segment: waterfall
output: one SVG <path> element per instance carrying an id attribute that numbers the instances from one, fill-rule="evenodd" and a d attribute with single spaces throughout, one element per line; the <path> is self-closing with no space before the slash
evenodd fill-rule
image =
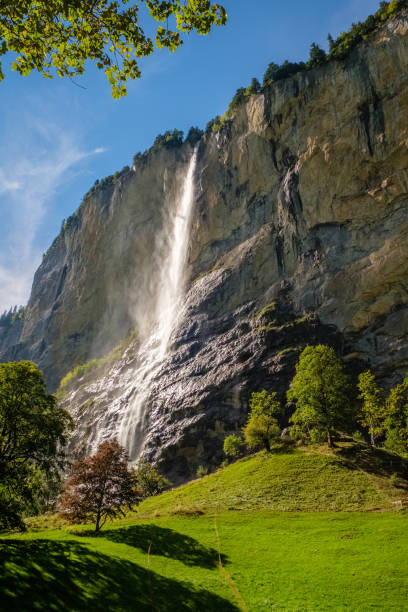
<path id="1" fill-rule="evenodd" d="M 197 160 L 198 145 L 197 144 L 190 160 L 181 195 L 175 212 L 169 220 L 167 251 L 161 269 L 154 318 L 153 332 L 140 348 L 139 355 L 139 362 L 140 366 L 135 374 L 134 382 L 135 394 L 127 407 L 120 426 L 119 437 L 120 443 L 127 448 L 130 461 L 136 461 L 143 447 L 146 415 L 146 402 L 153 383 L 161 368 L 167 353 L 171 336 L 177 325 L 185 287 L 185 272 L 190 233 L 191 221 L 194 199 L 194 177 Z"/>

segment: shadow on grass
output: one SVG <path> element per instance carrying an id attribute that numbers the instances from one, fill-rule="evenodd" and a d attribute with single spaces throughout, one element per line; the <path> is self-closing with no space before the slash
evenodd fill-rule
<path id="1" fill-rule="evenodd" d="M 394 474 L 405 481 L 398 488 L 408 488 L 408 461 L 402 457 L 384 450 L 386 449 L 373 448 L 363 444 L 353 444 L 352 446 L 348 446 L 336 449 L 336 455 L 344 461 L 344 465 L 352 469 L 360 468 L 366 472 L 380 476 L 389 477 Z"/>
<path id="2" fill-rule="evenodd" d="M 179 560 L 189 566 L 198 566 L 204 568 L 211 569 L 217 567 L 218 563 L 218 552 L 212 548 L 206 548 L 196 540 L 188 536 L 168 528 L 164 528 L 153 524 L 141 524 L 124 528 L 101 531 L 98 537 L 105 538 L 113 542 L 124 544 L 137 548 L 147 553 L 150 547 L 150 554 Z M 82 536 L 95 536 L 95 532 L 85 531 L 75 535 Z M 227 563 L 227 557 L 222 557 L 223 564 Z"/>
<path id="3" fill-rule="evenodd" d="M 163 577 L 131 562 L 95 552 L 73 541 L 58 542 L 38 539 L 30 541 L 18 540 L 4 540 L 0 542 L 0 610 L 27 612 L 36 610 L 113 612 L 157 611 L 209 610 L 230 612 L 238 610 L 233 604 L 219 596 L 208 591 L 195 589 L 192 585 Z"/>

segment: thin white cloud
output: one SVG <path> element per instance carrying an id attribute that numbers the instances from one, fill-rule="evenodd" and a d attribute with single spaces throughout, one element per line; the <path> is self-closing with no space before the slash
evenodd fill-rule
<path id="1" fill-rule="evenodd" d="M 85 150 L 81 147 L 79 138 L 73 133 L 48 122 L 31 119 L 25 140 L 22 133 L 10 149 L 4 146 L 0 151 L 0 218 L 2 222 L 0 241 L 0 312 L 14 304 L 25 304 L 28 298 L 34 273 L 41 260 L 41 253 L 36 240 L 50 204 L 58 189 L 72 177 L 72 172 L 79 163 L 86 158 L 106 152 L 104 148 L 98 147 L 91 150 Z"/>
<path id="2" fill-rule="evenodd" d="M 4 173 L 1 167 L 0 170 L 0 195 L 5 192 L 12 191 L 14 191 L 20 188 L 20 184 L 18 181 L 14 181 L 7 178 Z"/>

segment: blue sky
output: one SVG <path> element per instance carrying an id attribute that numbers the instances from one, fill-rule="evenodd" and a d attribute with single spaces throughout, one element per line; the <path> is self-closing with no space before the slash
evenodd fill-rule
<path id="1" fill-rule="evenodd" d="M 255 75 L 261 82 L 268 62 L 298 61 L 307 59 L 311 41 L 327 47 L 327 33 L 335 36 L 354 22 L 364 19 L 378 8 L 379 0 L 292 0 L 289 4 L 278 0 L 220 0 L 229 13 L 227 27 L 217 28 L 208 36 L 189 35 L 182 48 L 172 54 L 163 49 L 141 62 L 142 78 L 129 84 L 127 97 L 118 101 L 113 100 L 104 74 L 91 66 L 77 84 L 57 78 L 50 81 L 34 73 L 23 78 L 5 69 L 5 79 L 0 85 L 0 312 L 14 304 L 25 304 L 28 298 L 34 273 L 48 247 L 59 231 L 62 220 L 74 212 L 84 194 L 95 181 L 130 164 L 134 154 L 149 147 L 157 134 L 175 128 L 187 131 L 192 124 L 204 128 L 209 119 L 224 112 L 238 87 L 247 85 Z"/>

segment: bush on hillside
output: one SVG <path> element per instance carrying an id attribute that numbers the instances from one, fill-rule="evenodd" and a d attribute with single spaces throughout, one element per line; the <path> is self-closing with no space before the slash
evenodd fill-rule
<path id="1" fill-rule="evenodd" d="M 154 468 L 155 467 L 142 457 L 138 462 L 136 468 L 133 469 L 132 474 L 134 485 L 138 492 L 139 498 L 144 499 L 159 494 L 171 487 L 171 483 Z"/>
<path id="2" fill-rule="evenodd" d="M 227 457 L 236 458 L 234 459 L 241 457 L 243 453 L 243 441 L 241 437 L 235 434 L 227 436 L 224 440 L 223 448 L 224 453 Z"/>

